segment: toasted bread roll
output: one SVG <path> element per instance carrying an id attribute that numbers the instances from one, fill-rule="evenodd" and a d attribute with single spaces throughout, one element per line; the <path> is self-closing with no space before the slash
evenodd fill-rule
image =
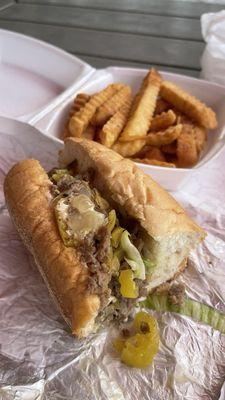
<path id="1" fill-rule="evenodd" d="M 79 337 L 86 336 L 87 332 L 92 330 L 94 319 L 98 312 L 100 305 L 100 301 L 98 296 L 88 294 L 86 290 L 87 279 L 89 271 L 85 264 L 81 260 L 79 254 L 72 248 L 64 246 L 57 227 L 54 214 L 54 210 L 51 206 L 51 188 L 52 184 L 49 179 L 47 174 L 36 160 L 29 159 L 16 164 L 9 172 L 5 180 L 4 189 L 7 206 L 18 231 L 27 247 L 33 255 L 37 265 L 51 293 L 54 297 L 65 319 L 71 327 L 73 332 Z"/>
<path id="2" fill-rule="evenodd" d="M 65 142 L 65 147 L 59 157 L 60 166 L 70 168 L 60 170 L 64 175 L 53 175 L 52 182 L 37 160 L 25 160 L 15 165 L 6 176 L 4 187 L 6 202 L 11 216 L 24 242 L 33 255 L 47 285 L 56 300 L 63 315 L 75 334 L 79 337 L 86 336 L 95 329 L 96 317 L 101 316 L 110 301 L 110 290 L 108 285 L 114 274 L 114 264 L 110 261 L 111 232 L 110 224 L 116 224 L 122 215 L 129 225 L 130 219 L 134 220 L 144 246 L 142 255 L 129 240 L 129 231 L 119 228 L 125 235 L 123 242 L 123 251 L 130 248 L 135 256 L 140 279 L 145 280 L 149 291 L 177 275 L 183 268 L 190 250 L 205 237 L 204 231 L 193 222 L 175 200 L 147 175 L 137 168 L 132 161 L 124 159 L 118 154 L 100 144 L 89 140 L 69 138 Z M 142 256 L 154 263 L 154 268 L 148 278 Z M 91 264 L 97 249 L 99 257 L 96 264 Z M 94 275 L 97 279 L 90 290 Z M 123 300 L 120 296 L 117 300 L 119 305 Z M 104 274 L 99 274 L 104 266 Z"/>
<path id="3" fill-rule="evenodd" d="M 91 169 L 94 170 L 94 175 L 93 184 L 104 196 L 111 203 L 113 198 L 114 205 L 125 214 L 135 219 L 140 225 L 145 230 L 151 251 L 155 256 L 157 266 L 152 275 L 152 279 L 149 285 L 149 290 L 170 279 L 179 271 L 181 264 L 187 256 L 191 248 L 195 247 L 197 243 L 205 237 L 204 231 L 193 222 L 178 203 L 149 176 L 143 173 L 131 160 L 125 159 L 110 149 L 107 149 L 98 143 L 70 138 L 66 140 L 64 149 L 61 153 L 59 159 L 61 166 L 65 166 L 76 160 L 78 170 L 82 173 L 84 173 Z"/>

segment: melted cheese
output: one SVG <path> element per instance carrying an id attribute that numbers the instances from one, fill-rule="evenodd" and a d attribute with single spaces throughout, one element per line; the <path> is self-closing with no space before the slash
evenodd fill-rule
<path id="1" fill-rule="evenodd" d="M 63 198 L 57 203 L 57 211 L 62 219 L 66 224 L 68 228 L 67 233 L 77 239 L 82 239 L 88 234 L 97 232 L 98 229 L 107 222 L 104 214 L 95 210 L 94 208 L 95 206 L 89 197 L 83 194 L 79 194 Z"/>

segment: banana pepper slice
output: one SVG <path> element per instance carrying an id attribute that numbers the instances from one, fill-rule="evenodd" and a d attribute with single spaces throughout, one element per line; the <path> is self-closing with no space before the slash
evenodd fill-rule
<path id="1" fill-rule="evenodd" d="M 151 364 L 155 356 L 158 351 L 159 345 L 159 335 L 156 320 L 150 315 L 142 311 L 137 313 L 134 320 L 133 329 L 137 332 L 133 335 L 126 339 L 119 337 L 114 342 L 114 346 L 116 350 L 120 353 L 121 361 L 127 365 L 132 367 L 141 368 L 145 368 Z"/>

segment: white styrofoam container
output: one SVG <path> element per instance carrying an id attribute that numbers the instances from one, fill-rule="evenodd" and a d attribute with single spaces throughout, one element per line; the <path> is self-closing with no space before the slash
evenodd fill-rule
<path id="1" fill-rule="evenodd" d="M 78 86 L 83 84 L 95 70 L 90 65 L 60 49 L 44 42 L 10 31 L 0 29 L 0 91 L 1 95 L 0 104 L 0 116 L 9 117 L 19 120 L 27 121 L 37 114 L 39 118 L 63 101 L 64 98 L 77 89 Z"/>
<path id="2" fill-rule="evenodd" d="M 187 179 L 194 175 L 196 169 L 201 167 L 217 156 L 224 147 L 225 143 L 225 114 L 223 110 L 225 109 L 225 87 L 206 81 L 172 73 L 161 72 L 162 76 L 166 79 L 178 84 L 192 94 L 203 101 L 214 109 L 218 118 L 218 128 L 214 131 L 209 131 L 207 144 L 205 150 L 196 166 L 192 168 L 180 168 L 172 169 L 163 167 L 137 164 L 145 173 L 149 174 L 159 183 L 168 190 L 173 191 L 180 189 Z M 78 92 L 94 93 L 102 89 L 111 82 L 123 82 L 131 85 L 134 92 L 136 92 L 147 70 L 128 68 L 110 67 L 103 70 L 98 70 L 77 90 L 60 104 L 52 111 L 46 114 L 44 118 L 36 117 L 35 125 L 39 129 L 49 135 L 60 138 L 72 103 L 72 100 Z"/>
<path id="3" fill-rule="evenodd" d="M 0 29 L 0 89 L 1 93 L 0 106 L 0 116 L 7 117 L 26 122 L 53 138 L 60 138 L 74 96 L 79 92 L 93 93 L 102 89 L 108 84 L 114 82 L 122 82 L 130 84 L 134 92 L 136 92 L 147 70 L 128 68 L 110 67 L 103 70 L 96 70 L 81 60 L 58 48 L 41 41 L 16 33 Z M 177 74 L 161 72 L 164 78 L 176 83 L 194 95 L 202 100 L 216 111 L 220 125 L 214 132 L 210 132 L 206 148 L 198 164 L 192 168 L 172 169 L 142 164 L 138 164 L 140 168 L 149 174 L 165 188 L 172 191 L 178 190 L 186 181 L 190 177 L 194 175 L 196 169 L 203 166 L 219 154 L 225 143 L 225 114 L 222 110 L 225 106 L 225 87 L 209 82 Z"/>

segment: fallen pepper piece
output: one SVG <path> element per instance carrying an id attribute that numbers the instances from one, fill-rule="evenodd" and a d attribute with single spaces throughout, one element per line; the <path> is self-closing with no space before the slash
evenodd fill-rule
<path id="1" fill-rule="evenodd" d="M 144 368 L 151 364 L 155 355 L 158 351 L 159 345 L 159 337 L 156 320 L 152 316 L 142 311 L 136 314 L 133 325 L 133 329 L 135 329 L 136 333 L 128 338 L 117 338 L 114 342 L 114 346 L 121 356 L 121 361 L 128 365 L 132 367 L 140 368 Z"/>
<path id="2" fill-rule="evenodd" d="M 143 334 L 137 333 L 125 341 L 125 344 L 121 354 L 121 360 L 127 365 L 138 368 L 144 368 L 151 364 L 156 353 L 158 349 L 156 351 L 156 343 L 153 343 L 152 339 L 149 334 Z"/>

